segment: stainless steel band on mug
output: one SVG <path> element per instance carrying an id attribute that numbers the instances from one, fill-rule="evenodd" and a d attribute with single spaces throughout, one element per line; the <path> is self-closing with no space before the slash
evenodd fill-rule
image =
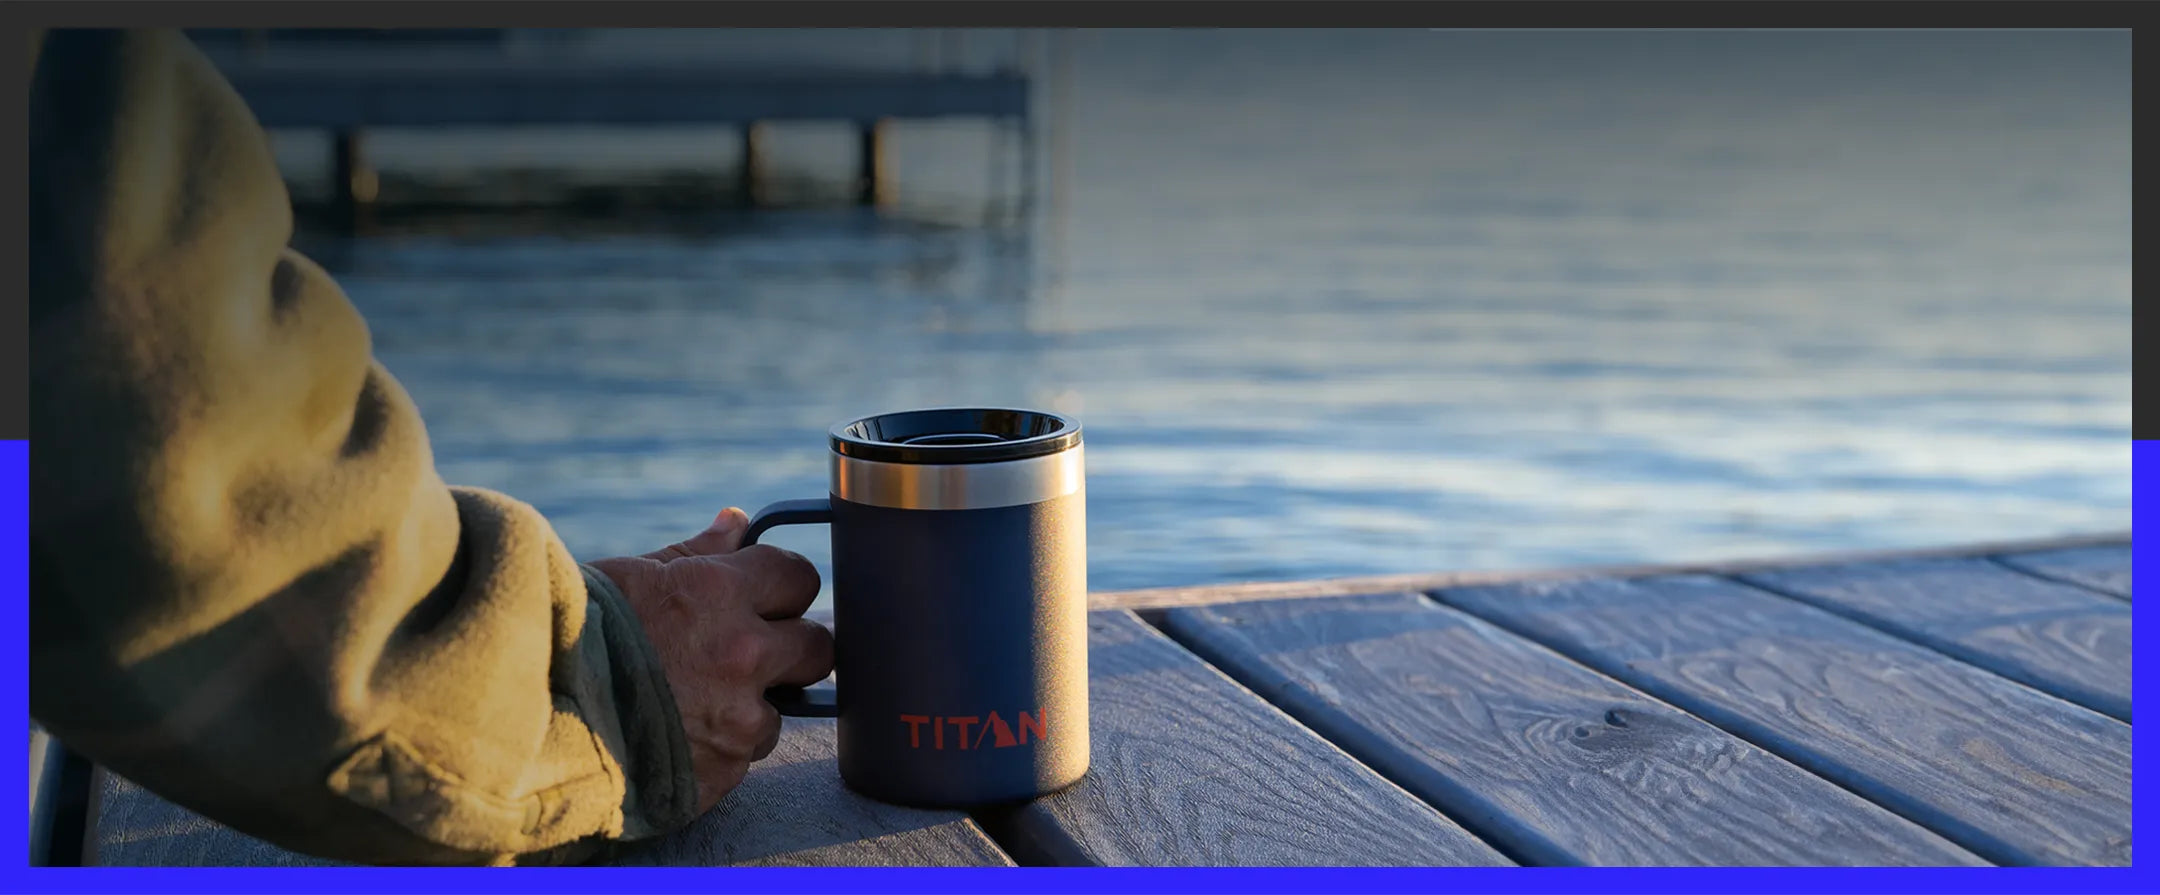
<path id="1" fill-rule="evenodd" d="M 990 463 L 938 465 L 888 463 L 830 454 L 832 496 L 856 504 L 899 509 L 947 510 L 984 509 L 1031 504 L 1080 492 L 1084 478 L 1083 447 L 1077 446 L 1057 453 L 1025 459 Z"/>

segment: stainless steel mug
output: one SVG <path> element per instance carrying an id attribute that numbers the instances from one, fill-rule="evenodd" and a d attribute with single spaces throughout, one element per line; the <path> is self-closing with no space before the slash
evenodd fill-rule
<path id="1" fill-rule="evenodd" d="M 1089 766 L 1085 505 L 1081 427 L 1075 420 L 1052 413 L 1014 409 L 944 408 L 883 414 L 836 426 L 830 432 L 830 495 L 821 499 L 784 501 L 761 509 L 750 522 L 745 545 L 777 525 L 830 523 L 836 663 L 834 689 L 777 688 L 766 695 L 785 715 L 838 717 L 838 762 L 846 785 L 878 800 L 923 807 L 965 807 L 1023 800 L 1077 783 Z"/>

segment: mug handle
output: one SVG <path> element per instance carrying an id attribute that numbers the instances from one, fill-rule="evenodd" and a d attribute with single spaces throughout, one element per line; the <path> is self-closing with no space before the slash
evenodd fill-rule
<path id="1" fill-rule="evenodd" d="M 762 508 L 753 516 L 741 542 L 744 547 L 755 545 L 762 534 L 773 527 L 800 524 L 830 524 L 833 514 L 829 498 L 779 501 Z M 776 686 L 766 690 L 764 696 L 782 715 L 796 717 L 837 717 L 838 709 L 835 690 L 830 687 L 807 688 L 791 686 Z"/>

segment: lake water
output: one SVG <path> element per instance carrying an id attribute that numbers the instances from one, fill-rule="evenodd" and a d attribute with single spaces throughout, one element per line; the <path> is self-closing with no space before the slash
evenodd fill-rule
<path id="1" fill-rule="evenodd" d="M 977 402 L 1076 413 L 1088 429 L 1090 584 L 1099 589 L 1384 573 L 1711 559 L 2128 529 L 2131 494 L 2130 40 L 2126 32 L 1396 32 L 1092 32 L 1073 35 L 1062 99 L 1063 173 L 1028 227 L 989 230 L 840 211 L 719 213 L 657 229 L 568 227 L 458 233 L 445 228 L 305 243 L 338 276 L 373 325 L 378 353 L 421 404 L 446 479 L 502 489 L 540 507 L 580 557 L 649 550 L 695 532 L 720 508 L 823 493 L 826 426 L 878 410 Z M 725 131 L 533 136 L 384 135 L 373 146 L 387 166 L 448 168 L 502 158 L 622 166 L 733 162 Z M 903 34 L 599 35 L 588 53 L 905 59 L 914 44 Z M 900 190 L 920 202 L 963 202 L 986 187 L 986 129 L 926 124 L 895 135 Z M 775 138 L 785 164 L 842 173 L 853 150 L 845 132 L 802 127 Z M 772 538 L 829 566 L 821 530 L 795 529 Z M 288 158 L 315 158 L 302 138 L 280 138 Z"/>

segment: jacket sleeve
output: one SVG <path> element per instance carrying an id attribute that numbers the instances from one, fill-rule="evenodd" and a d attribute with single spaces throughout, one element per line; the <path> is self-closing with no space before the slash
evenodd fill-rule
<path id="1" fill-rule="evenodd" d="M 648 837 L 688 822 L 696 803 L 687 745 L 663 672 L 628 605 L 604 576 L 578 565 L 535 509 L 495 492 L 448 487 L 438 478 L 418 412 L 399 385 L 371 356 L 368 329 L 324 271 L 289 249 L 291 206 L 264 132 L 211 64 L 178 32 L 53 31 L 33 46 L 29 176 L 31 247 L 31 715 L 78 751 L 175 802 L 269 842 L 331 858 L 370 863 L 515 863 L 576 857 L 612 839 Z"/>

